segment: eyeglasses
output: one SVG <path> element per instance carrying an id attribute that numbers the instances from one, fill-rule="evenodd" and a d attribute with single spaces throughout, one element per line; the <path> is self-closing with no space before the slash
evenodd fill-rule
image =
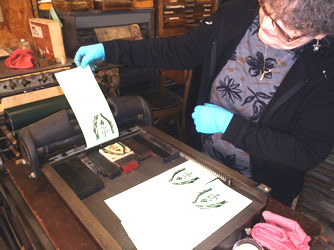
<path id="1" fill-rule="evenodd" d="M 272 21 L 272 24 L 275 29 L 275 30 L 281 38 L 282 38 L 287 42 L 291 42 L 296 40 L 302 37 L 303 36 L 298 36 L 290 37 L 279 25 L 275 19 L 273 19 L 265 8 L 261 1 L 262 0 L 258 0 L 260 7 L 263 11 L 265 15 L 269 17 Z"/>

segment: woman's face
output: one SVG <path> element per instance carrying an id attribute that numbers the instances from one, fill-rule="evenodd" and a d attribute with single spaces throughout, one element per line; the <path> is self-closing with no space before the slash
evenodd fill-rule
<path id="1" fill-rule="evenodd" d="M 265 5 L 260 7 L 259 12 L 260 26 L 258 34 L 260 40 L 265 44 L 269 46 L 277 49 L 290 50 L 301 46 L 309 42 L 314 39 L 322 39 L 325 35 L 319 35 L 315 37 L 313 36 L 309 36 L 298 31 L 289 29 L 283 24 L 281 20 L 276 20 L 277 25 L 274 24 L 272 17 L 265 13 L 275 13 L 269 6 Z M 277 24 L 289 37 L 297 37 L 296 40 L 290 42 L 286 41 L 278 31 Z"/>

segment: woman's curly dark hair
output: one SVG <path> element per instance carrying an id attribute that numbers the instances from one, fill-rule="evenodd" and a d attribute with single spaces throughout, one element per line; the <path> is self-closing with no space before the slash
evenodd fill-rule
<path id="1" fill-rule="evenodd" d="M 313 35 L 315 36 L 321 34 L 330 35 L 334 36 L 334 0 L 261 0 L 265 6 L 269 6 L 273 13 L 273 18 L 280 19 L 288 28 L 300 31 L 302 34 Z"/>

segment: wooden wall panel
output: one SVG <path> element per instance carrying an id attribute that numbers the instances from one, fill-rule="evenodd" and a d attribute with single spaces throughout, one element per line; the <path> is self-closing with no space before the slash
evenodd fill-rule
<path id="1" fill-rule="evenodd" d="M 32 37 L 31 37 L 28 19 L 34 16 L 38 18 L 38 14 L 36 0 L 0 0 L 0 4 L 3 14 L 4 22 L 0 22 L 0 48 L 7 47 L 12 47 L 11 45 L 15 39 L 24 39 L 29 41 L 32 46 L 33 44 Z"/>

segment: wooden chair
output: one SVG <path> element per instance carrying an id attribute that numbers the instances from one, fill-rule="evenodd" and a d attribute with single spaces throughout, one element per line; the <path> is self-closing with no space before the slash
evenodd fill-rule
<path id="1" fill-rule="evenodd" d="M 152 110 L 154 120 L 154 124 L 158 129 L 164 130 L 162 124 L 167 121 L 174 121 L 176 125 L 179 139 L 182 141 L 185 141 L 185 116 L 188 98 L 189 90 L 191 82 L 192 74 L 192 70 L 177 71 L 171 70 L 165 70 L 161 72 L 161 83 L 159 89 L 152 89 L 134 93 L 142 97 L 147 101 L 150 106 Z M 177 84 L 182 84 L 184 85 L 182 97 L 175 93 L 166 89 L 166 83 L 168 79 L 172 80 Z"/>
<path id="2" fill-rule="evenodd" d="M 138 95 L 143 97 L 151 107 L 155 126 L 160 129 L 164 130 L 162 125 L 164 121 L 168 120 L 170 121 L 174 121 L 177 127 L 179 140 L 185 141 L 185 119 L 186 107 L 192 74 L 192 70 L 177 71 L 169 70 L 161 70 L 161 80 L 159 89 L 153 89 L 132 93 L 130 95 Z M 134 24 L 125 26 L 101 28 L 95 29 L 99 42 L 108 41 L 115 39 L 139 40 L 143 39 L 140 28 L 138 24 Z M 167 90 L 165 84 L 168 78 L 179 84 L 184 84 L 183 96 L 181 97 L 175 93 Z M 113 91 L 108 91 L 109 95 L 114 93 L 119 94 L 117 90 L 118 86 L 114 84 L 112 88 L 109 88 Z M 105 79 L 104 74 L 101 73 L 100 79 Z M 110 82 L 106 85 L 110 86 Z M 182 119 L 178 119 L 180 115 Z M 118 82 L 119 84 L 119 77 Z"/>

